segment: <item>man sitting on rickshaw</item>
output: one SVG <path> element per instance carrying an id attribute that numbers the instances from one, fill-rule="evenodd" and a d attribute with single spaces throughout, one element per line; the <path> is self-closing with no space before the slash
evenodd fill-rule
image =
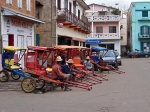
<path id="1" fill-rule="evenodd" d="M 63 82 L 66 81 L 67 82 L 69 80 L 70 76 L 70 74 L 66 74 L 62 73 L 61 68 L 61 64 L 62 60 L 60 56 L 59 55 L 56 59 L 56 63 L 53 65 L 52 69 L 52 73 L 50 77 L 52 78 L 50 79 L 59 80 Z M 68 90 L 68 86 L 66 85 L 65 85 L 64 89 L 61 84 L 62 89 L 67 90 Z"/>
<path id="2" fill-rule="evenodd" d="M 67 61 L 66 62 L 63 66 L 62 68 L 62 72 L 66 74 L 70 74 L 71 76 L 69 77 L 73 80 L 74 80 L 76 72 L 75 74 L 75 72 L 72 68 L 72 64 L 74 63 L 72 59 L 70 59 Z"/>
<path id="3" fill-rule="evenodd" d="M 94 74 L 94 65 L 91 63 L 90 58 L 91 57 L 87 56 L 85 61 L 84 62 L 86 69 L 92 71 Z"/>

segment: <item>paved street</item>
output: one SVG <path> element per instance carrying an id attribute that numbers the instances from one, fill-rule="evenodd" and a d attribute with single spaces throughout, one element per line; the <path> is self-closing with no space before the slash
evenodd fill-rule
<path id="1" fill-rule="evenodd" d="M 122 59 L 123 63 L 122 67 L 119 68 L 127 73 L 123 74 L 118 74 L 110 72 L 110 74 L 106 72 L 108 80 L 110 81 L 104 81 L 102 82 L 104 83 L 93 86 L 93 90 L 91 91 L 81 90 L 83 89 L 72 88 L 73 90 L 68 92 L 60 91 L 60 89 L 58 89 L 54 91 L 50 91 L 44 94 L 36 94 L 32 93 L 30 94 L 24 93 L 21 89 L 20 85 L 21 81 L 17 82 L 13 81 L 6 83 L 0 83 L 0 112 L 150 112 L 150 58 L 140 58 L 136 59 Z"/>

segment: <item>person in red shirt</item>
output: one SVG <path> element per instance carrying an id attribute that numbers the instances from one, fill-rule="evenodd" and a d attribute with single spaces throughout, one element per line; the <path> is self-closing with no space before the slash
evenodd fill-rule
<path id="1" fill-rule="evenodd" d="M 67 82 L 70 78 L 70 74 L 66 74 L 62 73 L 61 67 L 61 63 L 62 59 L 59 55 L 56 59 L 56 61 L 55 65 L 53 65 L 52 69 L 52 73 L 50 77 L 52 78 L 50 79 L 59 80 L 63 82 L 66 81 Z M 68 90 L 68 88 L 66 84 L 64 90 Z"/>

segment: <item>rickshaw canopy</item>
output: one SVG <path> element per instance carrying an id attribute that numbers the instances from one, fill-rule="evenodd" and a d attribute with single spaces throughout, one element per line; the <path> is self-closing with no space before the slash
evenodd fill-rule
<path id="1" fill-rule="evenodd" d="M 13 52 L 21 50 L 27 50 L 25 49 L 13 46 L 4 46 L 3 49 L 9 51 L 13 51 Z"/>
<path id="2" fill-rule="evenodd" d="M 62 45 L 57 45 L 59 46 L 55 46 L 54 49 L 64 50 L 69 49 L 88 49 L 86 47 L 78 46 L 74 46 Z"/>
<path id="3" fill-rule="evenodd" d="M 28 46 L 28 50 L 43 51 L 49 50 L 53 50 L 55 49 L 51 47 L 47 47 L 35 46 Z"/>

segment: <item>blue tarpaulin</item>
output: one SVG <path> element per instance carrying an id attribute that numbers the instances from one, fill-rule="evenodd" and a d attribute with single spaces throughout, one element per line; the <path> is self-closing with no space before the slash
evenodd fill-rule
<path id="1" fill-rule="evenodd" d="M 100 51 L 107 50 L 109 49 L 102 47 L 98 46 L 94 46 L 90 49 L 93 51 Z"/>

